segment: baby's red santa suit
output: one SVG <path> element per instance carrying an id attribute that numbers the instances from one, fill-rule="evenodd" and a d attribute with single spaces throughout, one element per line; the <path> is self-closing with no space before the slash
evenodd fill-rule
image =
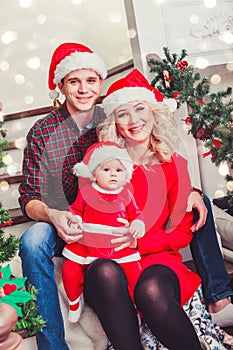
<path id="1" fill-rule="evenodd" d="M 72 322 L 77 322 L 81 314 L 82 304 L 83 280 L 87 266 L 96 259 L 101 258 L 113 260 L 120 264 L 125 271 L 128 281 L 130 295 L 133 300 L 133 290 L 141 272 L 140 255 L 136 249 L 128 247 L 118 251 L 114 250 L 115 246 L 111 242 L 112 239 L 117 237 L 112 231 L 123 224 L 117 222 L 119 218 L 127 220 L 129 223 L 136 222 L 144 228 L 144 223 L 136 218 L 141 214 L 129 189 L 122 185 L 114 190 L 109 190 L 101 188 L 97 183 L 93 181 L 93 173 L 99 165 L 103 165 L 108 161 L 117 159 L 121 162 L 125 169 L 127 175 L 126 180 L 130 181 L 133 171 L 133 164 L 131 159 L 126 150 L 117 144 L 110 142 L 100 142 L 89 147 L 82 161 L 74 166 L 74 173 L 79 177 L 79 190 L 78 195 L 75 201 L 70 207 L 70 211 L 79 218 L 83 225 L 83 238 L 76 242 L 70 244 L 66 244 L 63 250 L 63 254 L 67 259 L 63 267 L 63 282 L 69 301 L 70 307 L 68 319 Z M 83 186 L 80 183 L 83 178 L 90 179 L 89 183 Z M 74 274 L 76 279 L 74 284 Z"/>
<path id="2" fill-rule="evenodd" d="M 74 202 L 70 207 L 71 212 L 80 217 L 80 221 L 84 222 L 83 238 L 79 242 L 85 245 L 90 249 L 90 247 L 107 248 L 113 249 L 111 242 L 112 239 L 118 237 L 112 232 L 115 227 L 123 226 L 116 219 L 120 217 L 132 222 L 140 213 L 133 198 L 132 194 L 129 190 L 129 184 L 126 189 L 122 187 L 112 190 L 105 190 L 92 181 L 93 171 L 101 164 L 103 164 L 109 160 L 116 159 L 120 160 L 127 172 L 127 180 L 130 181 L 133 171 L 133 163 L 126 149 L 113 142 L 107 141 L 101 141 L 89 147 L 84 157 L 82 162 L 76 164 L 73 170 L 75 175 L 79 176 L 79 194 Z M 122 254 L 120 251 L 117 255 L 119 259 Z"/>

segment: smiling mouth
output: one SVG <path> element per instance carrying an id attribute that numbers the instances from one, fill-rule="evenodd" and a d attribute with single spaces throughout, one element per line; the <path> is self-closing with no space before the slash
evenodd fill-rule
<path id="1" fill-rule="evenodd" d="M 87 97 L 77 97 L 78 102 L 82 103 L 86 103 L 90 101 L 91 97 L 91 96 Z"/>
<path id="2" fill-rule="evenodd" d="M 144 125 L 140 125 L 138 126 L 133 127 L 129 129 L 128 129 L 130 133 L 137 133 L 141 131 L 142 131 L 142 130 L 144 127 Z"/>

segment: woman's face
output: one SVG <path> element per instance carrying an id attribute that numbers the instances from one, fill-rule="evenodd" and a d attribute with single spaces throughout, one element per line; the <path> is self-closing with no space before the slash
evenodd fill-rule
<path id="1" fill-rule="evenodd" d="M 149 107 L 145 102 L 140 102 L 130 102 L 119 107 L 114 111 L 116 125 L 117 129 L 121 136 L 127 140 L 127 143 L 142 143 L 148 145 L 153 126 L 154 121 L 153 117 L 153 113 Z"/>

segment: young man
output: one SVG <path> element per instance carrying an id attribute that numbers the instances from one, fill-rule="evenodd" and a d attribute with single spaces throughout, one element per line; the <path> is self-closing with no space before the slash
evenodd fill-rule
<path id="1" fill-rule="evenodd" d="M 27 138 L 27 146 L 24 153 L 23 170 L 23 180 L 19 188 L 20 196 L 19 201 L 23 212 L 30 218 L 36 221 L 23 235 L 20 250 L 24 276 L 38 289 L 37 303 L 39 312 L 46 321 L 46 326 L 37 335 L 38 350 L 68 350 L 65 339 L 63 321 L 60 309 L 57 287 L 54 276 L 53 256 L 60 256 L 65 243 L 71 243 L 79 240 L 81 236 L 69 223 L 77 223 L 77 219 L 68 210 L 69 204 L 73 203 L 77 195 L 78 181 L 72 170 L 74 165 L 82 160 L 87 148 L 98 140 L 94 129 L 105 117 L 101 108 L 95 105 L 101 91 L 103 81 L 107 74 L 105 66 L 101 58 L 86 46 L 74 43 L 63 43 L 55 50 L 52 57 L 49 73 L 49 86 L 52 98 L 56 99 L 58 94 L 55 90 L 57 86 L 65 97 L 65 101 L 62 106 L 36 122 L 29 132 Z M 204 227 L 194 235 L 193 252 L 195 260 L 199 263 L 198 269 L 204 282 L 204 292 L 208 299 L 209 304 L 215 303 L 219 309 L 226 305 L 233 307 L 226 298 L 233 294 L 229 286 L 229 278 L 224 266 L 218 245 L 210 207 L 205 226 L 207 210 L 201 197 L 197 192 L 192 192 L 187 209 L 197 208 L 200 217 L 193 227 L 193 231 Z M 125 235 L 119 241 L 130 246 L 130 235 Z"/>

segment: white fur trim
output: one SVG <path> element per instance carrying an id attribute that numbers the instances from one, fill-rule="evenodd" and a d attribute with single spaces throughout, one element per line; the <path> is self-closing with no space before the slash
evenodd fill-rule
<path id="1" fill-rule="evenodd" d="M 164 98 L 163 101 L 163 103 L 167 105 L 169 109 L 170 112 L 174 112 L 177 108 L 177 101 L 173 98 Z"/>
<path id="2" fill-rule="evenodd" d="M 59 95 L 59 92 L 56 90 L 50 90 L 49 93 L 49 97 L 54 100 L 54 99 L 58 99 Z"/>
<path id="3" fill-rule="evenodd" d="M 104 63 L 102 59 L 97 55 L 93 53 L 85 52 L 75 52 L 70 55 L 64 58 L 56 67 L 56 69 L 54 73 L 54 79 L 53 81 L 56 85 L 61 82 L 61 81 L 66 75 L 75 70 L 80 69 L 91 69 L 99 74 L 102 78 L 103 79 L 105 79 L 107 75 L 107 71 Z"/>
<path id="4" fill-rule="evenodd" d="M 120 106 L 129 102 L 140 100 L 141 101 L 145 101 L 153 103 L 157 102 L 156 98 L 153 92 L 143 87 L 125 87 L 112 93 L 104 99 L 102 105 L 104 109 L 106 116 L 109 116 L 114 110 Z"/>
<path id="5" fill-rule="evenodd" d="M 103 234 L 105 234 L 115 236 L 122 236 L 125 234 L 116 234 L 112 232 L 118 228 L 118 227 L 106 225 L 101 224 L 85 223 L 83 225 L 83 230 L 87 232 L 98 234 L 98 233 Z"/>
<path id="6" fill-rule="evenodd" d="M 119 194 L 123 189 L 123 187 L 116 188 L 115 190 L 108 190 L 101 187 L 95 182 L 93 182 L 92 185 L 92 187 L 96 190 L 101 193 L 112 194 Z"/>
<path id="7" fill-rule="evenodd" d="M 115 146 L 100 146 L 93 151 L 89 161 L 88 163 L 88 167 L 91 173 L 101 164 L 109 160 L 114 159 L 119 159 L 119 161 L 123 164 L 127 171 L 129 176 L 128 180 L 131 178 L 133 170 L 133 163 L 126 149 L 122 148 L 119 148 Z"/>
<path id="8" fill-rule="evenodd" d="M 68 298 L 69 305 L 72 305 L 70 306 L 77 304 L 79 301 L 82 295 L 81 293 L 80 295 L 76 300 L 72 301 L 71 302 Z"/>
<path id="9" fill-rule="evenodd" d="M 78 255 L 72 252 L 66 248 L 64 248 L 62 253 L 64 256 L 72 261 L 79 263 L 84 265 L 89 264 L 97 259 L 99 258 L 97 257 L 93 257 L 89 256 L 85 257 Z M 130 255 L 128 255 L 124 257 L 114 259 L 110 259 L 114 261 L 115 261 L 119 263 L 125 263 L 135 261 L 137 261 L 141 259 L 139 252 L 137 252 Z"/>
<path id="10" fill-rule="evenodd" d="M 86 178 L 90 178 L 92 174 L 87 165 L 82 162 L 78 163 L 76 163 L 73 168 L 73 174 L 76 174 L 74 175 L 84 177 Z"/>

